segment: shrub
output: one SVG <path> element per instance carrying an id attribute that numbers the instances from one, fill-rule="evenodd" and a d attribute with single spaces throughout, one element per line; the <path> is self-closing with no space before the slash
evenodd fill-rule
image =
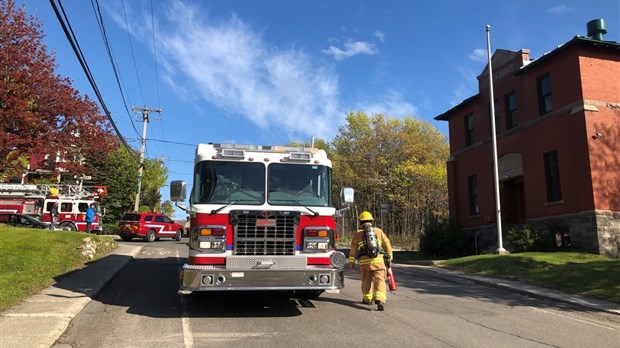
<path id="1" fill-rule="evenodd" d="M 474 241 L 459 230 L 455 221 L 450 219 L 434 217 L 427 224 L 424 229 L 424 234 L 420 240 L 420 249 L 424 255 L 431 257 L 455 257 L 469 255 L 473 254 Z"/>
<path id="2" fill-rule="evenodd" d="M 511 252 L 516 253 L 538 251 L 540 252 L 545 251 L 554 251 L 556 248 L 554 236 L 549 233 L 538 231 L 527 225 L 517 225 L 509 228 L 506 235 L 507 239 L 507 249 Z"/>

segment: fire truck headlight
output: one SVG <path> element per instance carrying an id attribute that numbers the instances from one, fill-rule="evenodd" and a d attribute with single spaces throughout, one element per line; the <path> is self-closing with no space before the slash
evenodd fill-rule
<path id="1" fill-rule="evenodd" d="M 306 238 L 304 241 L 304 246 L 303 251 L 306 252 L 327 252 L 329 249 L 329 244 L 330 246 L 329 240 L 325 239 L 314 239 Z"/>
<path id="2" fill-rule="evenodd" d="M 190 237 L 190 247 L 196 250 L 207 253 L 221 253 L 225 252 L 226 240 L 226 227 L 218 225 L 201 225 L 195 227 L 192 231 Z"/>
<path id="3" fill-rule="evenodd" d="M 330 257 L 330 262 L 334 268 L 343 268 L 347 261 L 346 257 L 343 252 L 335 251 Z"/>
<path id="4" fill-rule="evenodd" d="M 207 241 L 203 242 L 200 242 L 200 248 L 203 249 L 216 249 L 221 248 L 221 242 L 213 241 Z"/>
<path id="5" fill-rule="evenodd" d="M 223 252 L 224 250 L 225 245 L 224 241 L 220 240 L 201 240 L 199 243 L 199 249 L 206 251 L 219 251 Z"/>
<path id="6" fill-rule="evenodd" d="M 303 251 L 311 253 L 322 253 L 327 252 L 333 249 L 334 245 L 333 238 L 333 231 L 329 227 L 319 226 L 310 226 L 304 228 L 304 234 Z"/>

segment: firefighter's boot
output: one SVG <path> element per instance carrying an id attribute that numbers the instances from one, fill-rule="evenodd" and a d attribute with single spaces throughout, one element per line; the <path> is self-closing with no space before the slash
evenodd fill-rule
<path id="1" fill-rule="evenodd" d="M 384 306 L 386 305 L 382 302 L 378 301 L 376 302 L 377 306 L 377 310 L 380 311 L 384 311 Z"/>

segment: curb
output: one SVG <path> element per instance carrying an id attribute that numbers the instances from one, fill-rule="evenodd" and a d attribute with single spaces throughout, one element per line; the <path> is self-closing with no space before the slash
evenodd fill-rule
<path id="1" fill-rule="evenodd" d="M 480 285 L 491 287 L 537 298 L 550 300 L 579 306 L 585 308 L 617 315 L 620 315 L 620 304 L 607 301 L 584 297 L 579 295 L 568 294 L 563 292 L 521 282 L 501 278 L 487 277 L 467 274 L 463 272 L 441 268 L 437 266 L 441 261 L 416 261 L 414 262 L 405 262 L 395 263 L 396 265 L 416 267 L 423 267 L 439 276 L 446 275 L 468 280 Z"/>

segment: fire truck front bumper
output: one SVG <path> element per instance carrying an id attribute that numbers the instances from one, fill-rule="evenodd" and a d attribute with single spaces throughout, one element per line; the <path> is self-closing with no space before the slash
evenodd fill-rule
<path id="1" fill-rule="evenodd" d="M 344 270 L 326 266 L 308 267 L 302 270 L 285 270 L 257 269 L 233 270 L 210 268 L 206 266 L 184 264 L 180 276 L 181 285 L 178 294 L 190 294 L 195 291 L 261 291 L 284 290 L 313 290 L 337 292 L 344 287 Z"/>

